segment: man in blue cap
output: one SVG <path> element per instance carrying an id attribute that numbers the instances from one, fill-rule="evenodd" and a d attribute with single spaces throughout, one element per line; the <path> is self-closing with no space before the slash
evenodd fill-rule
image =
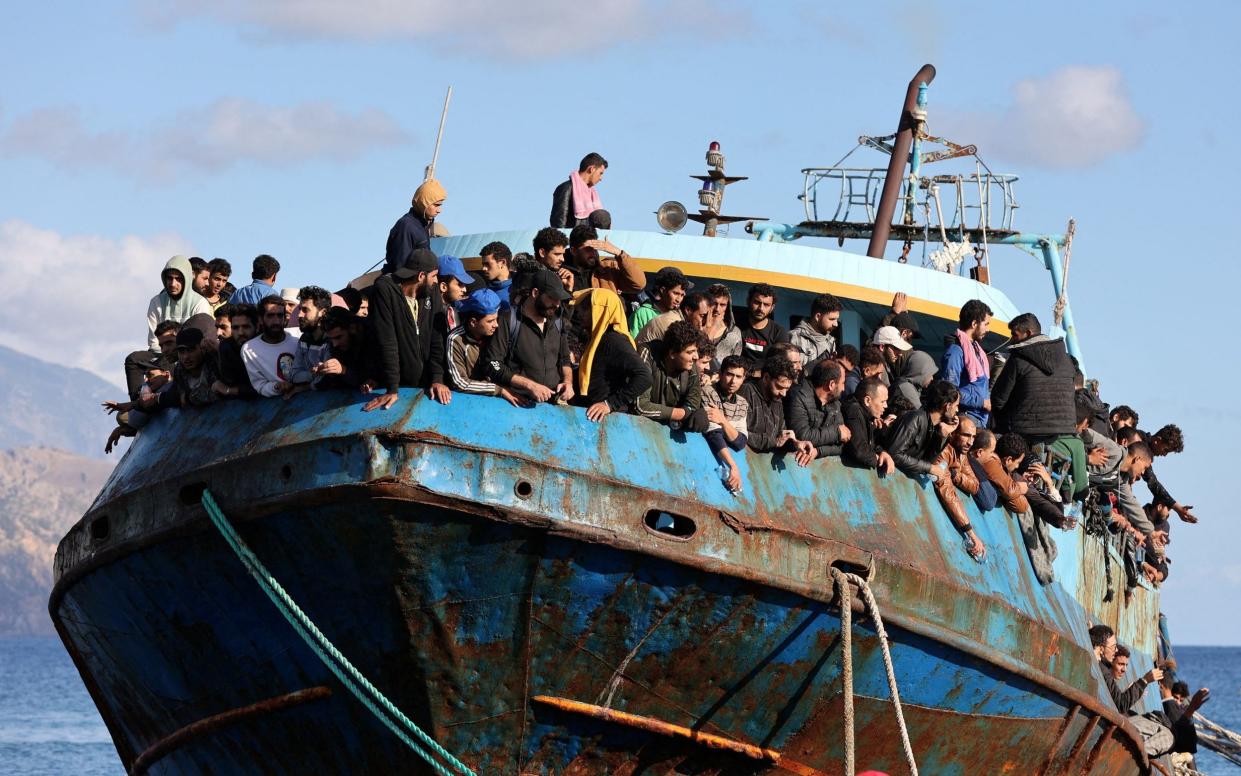
<path id="1" fill-rule="evenodd" d="M 438 276 L 440 289 L 447 322 L 447 329 L 450 330 L 458 325 L 457 306 L 466 296 L 468 292 L 468 286 L 475 281 L 466 271 L 463 264 L 459 258 L 446 254 L 440 256 L 438 260 Z"/>
<path id="2" fill-rule="evenodd" d="M 485 370 L 477 369 L 480 355 L 494 335 L 499 325 L 500 297 L 492 290 L 484 288 L 475 291 L 458 303 L 457 310 L 460 324 L 450 331 L 447 338 L 448 376 L 451 388 L 459 392 L 502 397 L 515 406 L 530 406 L 530 402 L 511 393 L 508 389 L 486 379 Z"/>

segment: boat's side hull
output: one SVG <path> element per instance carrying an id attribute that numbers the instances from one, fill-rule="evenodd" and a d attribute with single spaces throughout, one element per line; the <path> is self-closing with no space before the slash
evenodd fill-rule
<path id="1" fill-rule="evenodd" d="M 233 513 L 244 537 L 328 636 L 408 714 L 480 773 L 628 773 L 647 772 L 744 773 L 774 770 L 773 763 L 566 710 L 535 697 L 592 704 L 781 753 L 792 766 L 839 773 L 843 736 L 838 612 L 819 599 L 533 526 L 514 524 L 361 487 L 322 495 L 313 503 Z M 202 516 L 189 507 L 190 522 L 119 547 L 61 578 L 51 608 L 61 634 L 90 683 L 129 766 L 145 751 L 153 773 L 305 771 L 386 773 L 418 770 L 411 754 L 341 687 L 287 625 Z M 1139 768 L 1129 739 L 1058 693 L 934 639 L 889 626 L 910 735 L 923 773 L 1036 773 L 1049 761 L 1091 764 L 1092 773 L 1132 774 Z M 902 756 L 877 641 L 869 623 L 855 624 L 854 656 L 858 765 L 900 773 Z"/>

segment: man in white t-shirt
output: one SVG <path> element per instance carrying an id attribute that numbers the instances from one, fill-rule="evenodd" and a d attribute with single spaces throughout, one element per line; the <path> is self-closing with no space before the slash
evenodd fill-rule
<path id="1" fill-rule="evenodd" d="M 288 334 L 286 328 L 288 317 L 285 302 L 280 296 L 272 294 L 259 302 L 261 335 L 246 342 L 240 352 L 251 383 L 258 394 L 267 397 L 283 396 L 287 398 L 304 386 L 295 386 L 292 379 L 298 339 Z"/>

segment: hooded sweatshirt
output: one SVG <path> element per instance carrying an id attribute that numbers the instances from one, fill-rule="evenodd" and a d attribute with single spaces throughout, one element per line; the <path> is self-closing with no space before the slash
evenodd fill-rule
<path id="1" fill-rule="evenodd" d="M 161 280 L 168 271 L 176 271 L 181 275 L 183 290 L 177 298 L 171 297 L 165 289 L 152 298 L 148 307 L 148 347 L 154 351 L 159 351 L 158 339 L 155 334 L 155 329 L 160 322 L 167 320 L 182 323 L 198 313 L 212 316 L 211 303 L 192 289 L 193 273 L 188 259 L 181 254 L 170 259 L 161 273 Z"/>
<path id="2" fill-rule="evenodd" d="M 1075 390 L 1074 382 L 1075 370 L 1062 339 L 1052 339 L 1040 334 L 1011 346 L 1009 360 L 996 380 L 991 393 L 992 410 L 995 416 L 997 430 L 1014 432 L 1029 436 L 1075 435 L 1076 425 Z"/>
<path id="3" fill-rule="evenodd" d="M 915 407 L 921 407 L 921 395 L 922 391 L 938 371 L 934 361 L 927 353 L 917 350 L 909 350 L 898 365 L 897 375 L 893 383 L 894 389 L 898 391 Z"/>
<path id="4" fill-rule="evenodd" d="M 836 348 L 835 337 L 829 333 L 824 334 L 817 331 L 809 320 L 803 320 L 790 332 L 789 341 L 802 353 L 804 368 L 808 369 L 813 363 L 834 354 Z"/>

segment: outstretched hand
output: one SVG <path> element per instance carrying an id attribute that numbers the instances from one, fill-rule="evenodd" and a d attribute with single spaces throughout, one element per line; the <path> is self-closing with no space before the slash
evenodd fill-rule
<path id="1" fill-rule="evenodd" d="M 897 314 L 908 311 L 908 300 L 906 292 L 896 292 L 891 303 L 891 311 Z"/>
<path id="2" fill-rule="evenodd" d="M 1191 505 L 1176 505 L 1175 510 L 1182 521 L 1189 523 L 1198 523 L 1198 518 L 1190 512 L 1194 507 Z"/>

